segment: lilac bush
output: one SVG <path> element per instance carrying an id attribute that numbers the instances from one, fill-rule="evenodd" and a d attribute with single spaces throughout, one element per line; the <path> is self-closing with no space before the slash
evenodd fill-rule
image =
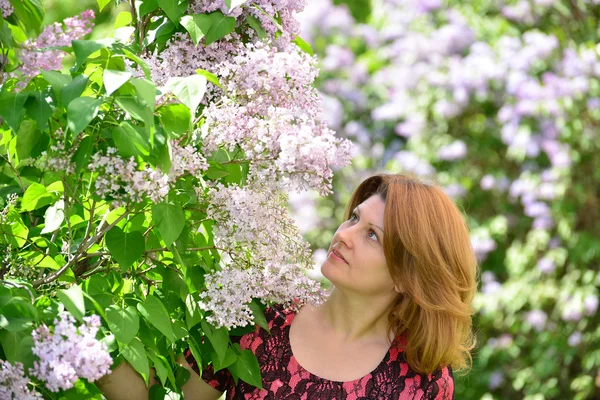
<path id="1" fill-rule="evenodd" d="M 288 192 L 314 190 L 323 195 L 331 193 L 334 168 L 346 166 L 354 155 L 352 141 L 338 137 L 323 115 L 323 98 L 315 88 L 318 61 L 300 33 L 296 13 L 305 7 L 303 2 L 264 0 L 251 2 L 207 1 L 159 1 L 117 2 L 130 8 L 118 17 L 109 37 L 93 40 L 88 36 L 96 23 L 95 16 L 115 3 L 98 0 L 99 7 L 45 26 L 43 1 L 13 0 L 2 4 L 3 32 L 0 38 L 5 57 L 0 92 L 0 163 L 4 177 L 0 183 L 0 332 L 1 359 L 9 377 L 0 382 L 0 389 L 49 399 L 102 397 L 95 383 L 123 360 L 131 364 L 148 385 L 153 367 L 162 388 L 151 390 L 154 397 L 176 398 L 190 375 L 175 362 L 175 355 L 189 348 L 203 367 L 225 354 L 235 376 L 254 386 L 261 386 L 259 367 L 248 368 L 248 360 L 229 338 L 252 330 L 267 306 L 277 302 L 293 309 L 307 302 L 320 303 L 324 295 L 320 283 L 306 277 L 312 263 L 310 249 L 287 212 Z"/>

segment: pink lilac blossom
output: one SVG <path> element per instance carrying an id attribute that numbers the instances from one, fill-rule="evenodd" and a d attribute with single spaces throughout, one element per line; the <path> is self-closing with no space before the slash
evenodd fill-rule
<path id="1" fill-rule="evenodd" d="M 256 115 L 251 107 L 239 105 L 225 98 L 220 106 L 212 104 L 204 110 L 206 120 L 202 128 L 202 143 L 205 153 L 211 153 L 221 146 L 233 151 L 238 145 L 244 152 L 246 157 L 251 163 L 252 176 L 257 180 L 260 176 L 275 180 L 281 180 L 281 184 L 291 190 L 315 189 L 322 193 L 330 193 L 334 166 L 343 166 L 348 164 L 352 156 L 353 146 L 348 140 L 334 137 L 334 132 L 327 127 L 325 123 L 305 116 L 294 116 L 287 108 L 268 107 L 263 115 Z"/>
<path id="2" fill-rule="evenodd" d="M 28 388 L 29 380 L 25 375 L 22 363 L 16 361 L 13 365 L 7 361 L 0 360 L 0 398 L 3 399 L 29 400 L 42 399 L 42 395 Z"/>
<path id="3" fill-rule="evenodd" d="M 258 268 L 250 268 L 243 270 L 230 267 L 205 275 L 207 290 L 199 296 L 203 299 L 198 303 L 202 309 L 211 312 L 207 317 L 207 321 L 217 327 L 225 326 L 230 329 L 240 326 L 245 326 L 253 322 L 253 315 L 248 305 L 252 299 L 257 298 L 269 304 L 278 303 L 283 304 L 291 309 L 297 309 L 304 303 L 320 304 L 324 299 L 325 293 L 320 289 L 320 284 L 304 275 L 301 265 L 293 264 L 280 264 L 269 262 Z"/>
<path id="4" fill-rule="evenodd" d="M 228 97 L 234 98 L 238 103 L 251 109 L 254 114 L 266 115 L 268 109 L 272 107 L 286 108 L 294 115 L 316 117 L 321 114 L 321 100 L 313 84 L 318 74 L 316 66 L 316 58 L 300 50 L 285 52 L 278 51 L 274 46 L 264 42 L 240 44 L 235 55 L 221 62 L 217 67 L 217 73 Z"/>
<path id="5" fill-rule="evenodd" d="M 14 11 L 14 7 L 12 5 L 9 0 L 0 0 L 0 15 L 5 19 L 11 15 Z"/>
<path id="6" fill-rule="evenodd" d="M 40 358 L 35 363 L 30 373 L 44 382 L 49 390 L 55 392 L 72 388 L 79 378 L 84 378 L 91 382 L 99 379 L 110 372 L 110 367 L 113 361 L 106 349 L 106 345 L 95 338 L 101 325 L 99 316 L 95 315 L 83 317 L 84 323 L 78 327 L 75 324 L 75 319 L 67 312 L 62 311 L 54 321 L 55 325 L 53 334 L 44 323 L 32 332 L 34 346 L 31 352 Z"/>
<path id="7" fill-rule="evenodd" d="M 207 211 L 207 217 L 217 222 L 213 229 L 216 245 L 231 254 L 233 264 L 239 268 L 244 268 L 249 260 L 254 265 L 261 265 L 267 262 L 282 264 L 289 263 L 300 263 L 306 266 L 310 265 L 310 251 L 307 244 L 303 239 L 288 212 L 285 206 L 288 197 L 273 185 L 267 181 L 257 184 L 253 182 L 244 187 L 232 186 L 226 187 L 219 183 L 212 187 L 208 192 L 209 205 Z"/>
<path id="8" fill-rule="evenodd" d="M 64 25 L 56 23 L 47 26 L 35 40 L 29 40 L 23 43 L 19 57 L 23 65 L 19 71 L 25 76 L 31 77 L 39 74 L 40 70 L 62 70 L 62 59 L 66 53 L 59 50 L 44 50 L 45 48 L 57 46 L 71 46 L 71 41 L 81 39 L 93 30 L 95 14 L 91 9 L 83 12 L 78 16 L 68 18 L 63 21 Z"/>

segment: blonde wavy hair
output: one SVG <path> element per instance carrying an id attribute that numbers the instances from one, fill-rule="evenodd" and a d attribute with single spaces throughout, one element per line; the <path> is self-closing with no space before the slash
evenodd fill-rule
<path id="1" fill-rule="evenodd" d="M 463 215 L 452 200 L 438 186 L 423 182 L 413 176 L 383 173 L 368 178 L 355 189 L 344 215 L 348 220 L 355 207 L 376 193 L 385 201 L 383 249 L 392 278 L 404 290 L 394 301 L 389 314 L 388 337 L 393 333 L 395 337 L 406 333 L 405 355 L 412 370 L 418 373 L 429 374 L 445 366 L 450 366 L 453 370 L 468 373 L 472 364 L 471 350 L 475 347 L 476 341 L 472 329 L 472 318 L 474 311 L 471 304 L 477 290 L 478 270 L 477 260 L 470 242 L 468 226 Z"/>

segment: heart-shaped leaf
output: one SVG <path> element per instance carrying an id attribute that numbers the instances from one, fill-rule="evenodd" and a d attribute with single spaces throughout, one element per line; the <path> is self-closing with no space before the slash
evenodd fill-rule
<path id="1" fill-rule="evenodd" d="M 106 233 L 105 239 L 107 248 L 120 265 L 122 271 L 126 271 L 131 265 L 141 257 L 145 249 L 145 244 L 144 237 L 141 232 L 137 231 L 128 232 L 124 232 L 118 227 L 116 226 Z"/>

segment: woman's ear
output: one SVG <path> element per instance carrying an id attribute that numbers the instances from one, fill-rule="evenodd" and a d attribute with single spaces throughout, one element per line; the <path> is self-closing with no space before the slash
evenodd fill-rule
<path id="1" fill-rule="evenodd" d="M 396 292 L 400 294 L 404 294 L 405 292 L 405 290 L 403 286 L 400 282 L 397 282 L 394 288 Z"/>

